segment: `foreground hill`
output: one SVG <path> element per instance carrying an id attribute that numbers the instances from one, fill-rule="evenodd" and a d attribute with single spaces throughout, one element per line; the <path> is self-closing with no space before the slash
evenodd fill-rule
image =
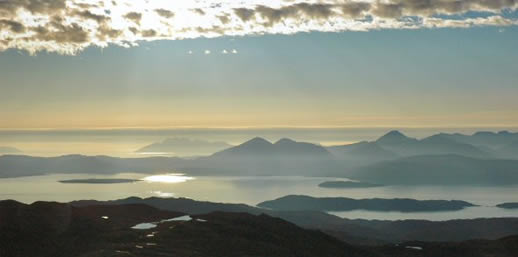
<path id="1" fill-rule="evenodd" d="M 0 201 L 0 256 L 4 257 L 51 256 L 60 257 L 79 256 L 100 249 L 108 249 L 118 246 L 130 245 L 134 246 L 134 241 L 138 240 L 139 235 L 128 228 L 138 223 L 154 221 L 181 216 L 182 213 L 160 210 L 144 205 L 102 206 L 92 206 L 81 208 L 74 207 L 69 204 L 65 204 L 49 202 L 38 202 L 28 205 L 12 201 Z"/>
<path id="2" fill-rule="evenodd" d="M 518 160 L 491 160 L 471 158 L 458 155 L 427 155 L 423 156 L 416 156 L 381 162 L 356 169 L 347 173 L 346 177 L 366 182 L 397 185 L 399 184 L 416 185 L 430 184 L 439 185 L 509 185 L 518 184 Z"/>
<path id="3" fill-rule="evenodd" d="M 505 257 L 518 256 L 518 236 L 511 236 L 496 240 L 476 240 L 464 241 L 467 233 L 473 238 L 499 238 L 505 229 L 508 233 L 517 233 L 518 219 L 495 219 L 463 220 L 440 222 L 418 221 L 383 221 L 347 220 L 317 212 L 278 212 L 283 215 L 307 224 L 319 222 L 318 229 L 327 233 L 304 229 L 282 219 L 263 214 L 256 215 L 244 213 L 214 212 L 158 223 L 152 229 L 130 229 L 138 223 L 159 221 L 183 215 L 179 212 L 161 210 L 142 204 L 123 204 L 89 205 L 83 201 L 84 206 L 49 202 L 38 202 L 28 205 L 12 201 L 0 201 L 0 257 L 62 257 L 79 256 L 83 257 L 132 256 L 142 257 L 165 256 L 191 256 L 198 257 L 221 256 L 330 256 L 373 256 L 454 257 L 463 256 L 486 257 L 494 256 Z M 356 240 L 346 233 L 359 235 L 358 230 L 363 230 L 364 241 L 378 246 L 355 246 L 337 239 Z M 378 240 L 385 237 L 392 240 Z"/>
<path id="4" fill-rule="evenodd" d="M 144 230 L 131 229 L 136 223 L 155 221 L 177 217 L 182 213 L 163 211 L 144 205 L 114 205 L 75 207 L 68 204 L 45 202 L 38 202 L 31 205 L 27 205 L 12 201 L 0 201 L 0 257 L 34 257 L 45 256 L 54 257 L 87 256 L 91 257 L 110 256 L 192 256 L 196 257 L 221 256 L 327 256 L 361 257 L 377 256 L 377 254 L 353 246 L 320 232 L 303 229 L 281 219 L 263 215 L 256 216 L 244 213 L 230 213 L 218 212 L 195 216 L 191 220 L 162 222 L 155 228 Z"/>
<path id="5" fill-rule="evenodd" d="M 380 253 L 384 256 L 405 257 L 412 257 L 416 256 L 423 257 L 489 257 L 513 257 L 518 256 L 518 236 L 511 236 L 495 240 L 472 240 L 460 242 L 425 242 L 413 241 L 395 245 L 386 245 L 382 247 L 373 248 Z"/>
<path id="6" fill-rule="evenodd" d="M 74 201 L 69 204 L 80 207 L 96 205 L 113 205 L 136 204 L 143 204 L 151 206 L 155 208 L 191 214 L 203 214 L 216 211 L 231 212 L 244 212 L 254 214 L 259 214 L 264 213 L 262 209 L 257 208 L 243 204 L 218 203 L 203 201 L 197 201 L 186 198 L 166 198 L 152 197 L 148 198 L 131 197 L 123 199 L 106 201 L 87 200 Z"/>
<path id="7" fill-rule="evenodd" d="M 286 220 L 304 228 L 321 230 L 348 242 L 363 244 L 399 243 L 410 240 L 431 241 L 459 241 L 473 239 L 495 239 L 516 234 L 518 230 L 518 218 L 496 218 L 465 220 L 439 221 L 412 220 L 392 221 L 360 220 L 353 220 L 345 219 L 319 211 L 276 211 L 258 208 L 242 204 L 233 204 L 206 202 L 182 198 L 144 198 L 133 197 L 125 199 L 110 201 L 79 201 L 70 203 L 75 206 L 137 204 L 146 204 L 160 209 L 197 215 L 216 211 L 235 212 L 244 212 L 256 215 L 263 213 Z"/>

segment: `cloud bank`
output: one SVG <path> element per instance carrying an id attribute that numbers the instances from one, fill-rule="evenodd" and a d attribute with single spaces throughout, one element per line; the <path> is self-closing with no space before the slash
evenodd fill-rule
<path id="1" fill-rule="evenodd" d="M 194 0 L 186 1 L 152 0 L 0 0 L 0 51 L 11 49 L 25 50 L 32 54 L 42 51 L 55 52 L 63 54 L 74 54 L 90 46 L 106 47 L 111 44 L 126 47 L 136 46 L 139 41 L 168 40 L 177 40 L 203 37 L 238 36 L 272 34 L 291 34 L 301 32 L 319 31 L 323 32 L 362 31 L 385 29 L 454 28 L 467 28 L 477 26 L 511 26 L 518 25 L 518 20 L 504 16 L 503 11 L 515 12 L 518 6 L 518 0 L 330 0 L 326 1 L 290 0 Z"/>

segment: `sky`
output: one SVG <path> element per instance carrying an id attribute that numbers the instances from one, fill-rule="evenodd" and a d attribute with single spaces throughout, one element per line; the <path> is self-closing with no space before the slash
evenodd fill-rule
<path id="1" fill-rule="evenodd" d="M 249 0 L 150 1 L 30 0 L 0 0 L 0 129 L 186 128 L 301 127 L 319 128 L 336 127 L 477 127 L 518 128 L 518 84 L 516 79 L 518 72 L 518 0 L 403 0 L 369 1 L 332 0 L 326 1 Z"/>

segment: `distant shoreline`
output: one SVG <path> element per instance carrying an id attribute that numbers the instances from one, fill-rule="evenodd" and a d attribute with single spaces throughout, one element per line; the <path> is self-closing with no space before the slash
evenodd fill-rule
<path id="1" fill-rule="evenodd" d="M 68 180 L 60 180 L 57 182 L 68 184 L 110 184 L 129 183 L 139 182 L 143 180 L 133 179 L 72 179 Z"/>
<path id="2" fill-rule="evenodd" d="M 322 188 L 345 188 L 343 189 L 350 188 L 365 188 L 378 187 L 382 187 L 385 185 L 371 183 L 365 182 L 344 181 L 343 181 L 327 181 L 320 183 L 318 186 Z"/>

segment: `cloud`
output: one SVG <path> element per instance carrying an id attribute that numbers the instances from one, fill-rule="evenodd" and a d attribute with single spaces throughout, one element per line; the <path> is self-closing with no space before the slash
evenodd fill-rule
<path id="1" fill-rule="evenodd" d="M 165 18 L 172 18 L 174 15 L 175 14 L 171 11 L 166 9 L 162 9 L 162 8 L 160 9 L 156 9 L 155 12 L 159 15 Z"/>
<path id="2" fill-rule="evenodd" d="M 63 54 L 74 54 L 90 46 L 105 47 L 112 44 L 130 48 L 141 41 L 166 40 L 177 40 L 202 37 L 237 36 L 272 34 L 289 34 L 314 31 L 331 32 L 393 29 L 446 28 L 444 27 L 467 28 L 478 26 L 517 26 L 518 22 L 515 15 L 505 15 L 510 12 L 516 13 L 518 6 L 518 0 L 267 0 L 249 0 L 245 1 L 223 0 L 165 1 L 131 0 L 0 0 L 0 50 L 15 49 L 25 50 L 32 54 L 42 51 L 55 52 Z"/>
<path id="3" fill-rule="evenodd" d="M 123 16 L 126 18 L 130 20 L 139 25 L 140 25 L 140 22 L 142 18 L 142 14 L 140 13 L 134 12 L 130 12 Z"/>

